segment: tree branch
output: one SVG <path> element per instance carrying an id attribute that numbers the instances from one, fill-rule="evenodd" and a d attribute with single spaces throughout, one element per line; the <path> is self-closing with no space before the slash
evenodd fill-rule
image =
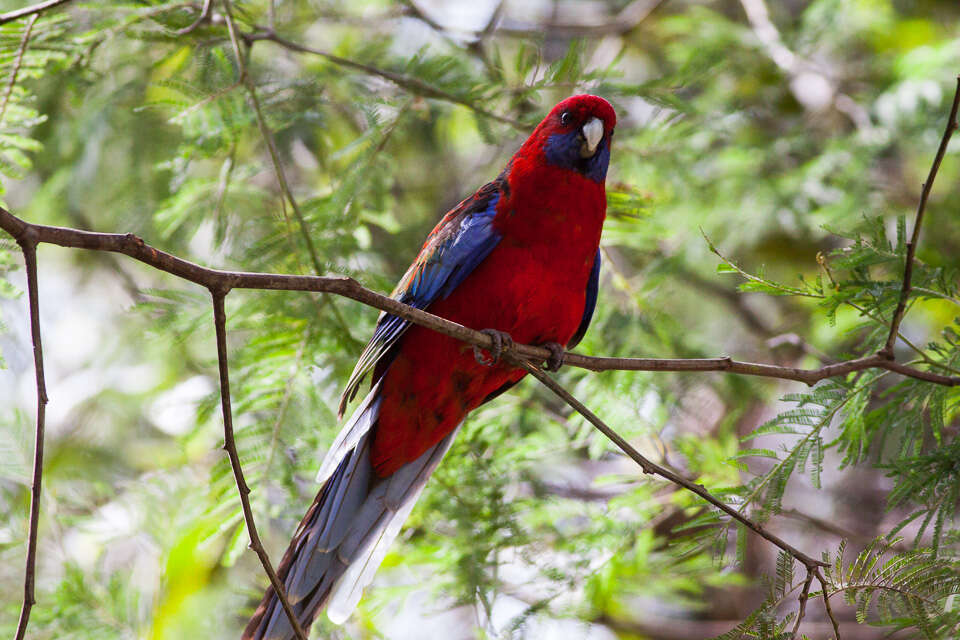
<path id="1" fill-rule="evenodd" d="M 41 336 L 39 320 L 39 298 L 38 294 L 36 249 L 38 241 L 34 232 L 29 229 L 17 238 L 23 252 L 27 277 L 31 333 L 34 355 L 37 401 L 34 462 L 31 492 L 29 529 L 24 584 L 24 597 L 16 633 L 15 640 L 24 639 L 32 607 L 35 603 L 35 572 L 44 447 L 45 425 L 45 408 L 48 400 L 45 382 Z"/>
<path id="2" fill-rule="evenodd" d="M 827 583 L 822 573 L 818 567 L 814 571 L 822 590 L 822 594 L 825 610 L 832 624 L 834 632 L 835 640 L 841 640 L 838 622 L 834 614 L 829 600 L 830 596 Z"/>
<path id="3" fill-rule="evenodd" d="M 307 637 L 290 605 L 284 588 L 277 575 L 263 546 L 258 533 L 249 501 L 250 490 L 245 480 L 235 442 L 232 418 L 226 338 L 224 299 L 230 288 L 224 287 L 210 287 L 211 296 L 212 294 L 217 346 L 221 401 L 224 423 L 224 449 L 228 454 L 238 490 L 250 543 L 249 547 L 257 554 L 274 590 L 284 609 L 298 640 L 307 640 Z"/>
<path id="4" fill-rule="evenodd" d="M 880 354 L 888 358 L 893 358 L 893 351 L 900 325 L 906 310 L 906 305 L 911 292 L 912 273 L 915 253 L 919 238 L 923 218 L 930 192 L 949 143 L 954 131 L 958 128 L 957 116 L 960 105 L 960 77 L 957 77 L 957 84 L 948 121 L 937 152 L 929 172 L 926 182 L 923 183 L 910 241 L 907 244 L 903 281 L 899 299 L 891 321 L 890 330 L 886 343 Z"/>
<path id="5" fill-rule="evenodd" d="M 188 35 L 197 29 L 201 24 L 210 19 L 212 6 L 212 0 L 204 0 L 201 10 L 194 22 L 184 28 L 174 31 L 174 35 L 181 36 Z"/>
<path id="6" fill-rule="evenodd" d="M 0 227 L 17 239 L 29 231 L 36 234 L 37 241 L 69 247 L 121 253 L 160 270 L 210 289 L 234 288 L 321 292 L 343 296 L 470 344 L 486 349 L 493 348 L 493 340 L 486 334 L 405 304 L 365 288 L 352 278 L 340 276 L 313 276 L 227 271 L 205 267 L 154 248 L 133 234 L 108 234 L 28 223 L 0 207 Z M 849 360 L 813 369 L 806 369 L 740 361 L 728 357 L 681 359 L 596 357 L 567 352 L 564 356 L 564 364 L 593 371 L 613 370 L 675 372 L 721 372 L 798 381 L 811 385 L 822 380 L 872 368 L 886 369 L 906 376 L 945 386 L 960 386 L 960 376 L 945 376 L 887 359 L 879 354 Z M 531 361 L 545 361 L 552 355 L 548 349 L 538 346 L 517 344 L 504 350 L 505 355 L 515 355 Z"/>
<path id="7" fill-rule="evenodd" d="M 801 593 L 798 598 L 799 604 L 799 608 L 796 620 L 791 635 L 791 640 L 797 640 L 800 626 L 805 614 L 806 606 L 810 590 L 814 576 L 814 572 L 808 569 Z"/>
<path id="8" fill-rule="evenodd" d="M 385 79 L 402 89 L 423 97 L 437 99 L 464 106 L 483 116 L 509 125 L 519 130 L 526 130 L 527 126 L 519 121 L 490 111 L 462 97 L 433 86 L 415 77 L 383 69 L 338 56 L 334 54 L 285 39 L 269 29 L 261 29 L 252 33 L 241 35 L 247 42 L 266 41 L 272 42 L 288 50 L 320 56 L 336 65 L 353 69 Z"/>
<path id="9" fill-rule="evenodd" d="M 238 82 L 243 84 L 246 89 L 255 113 L 256 121 L 262 137 L 267 147 L 282 194 L 283 198 L 289 202 L 299 225 L 300 230 L 314 269 L 317 274 L 322 272 L 320 260 L 301 209 L 289 185 L 283 165 L 276 147 L 272 133 L 267 124 L 257 93 L 255 85 L 249 75 L 240 46 L 240 37 L 232 16 L 230 0 L 222 0 L 225 18 L 237 62 L 239 75 Z"/>
<path id="10" fill-rule="evenodd" d="M 0 124 L 3 121 L 9 101 L 15 86 L 18 75 L 22 65 L 23 58 L 27 48 L 33 27 L 39 15 L 33 13 L 27 22 L 16 56 L 12 70 L 3 96 L 2 105 L 0 105 Z"/>
<path id="11" fill-rule="evenodd" d="M 29 15 L 39 14 L 46 10 L 68 2 L 71 0 L 46 0 L 45 2 L 0 14 L 0 25 L 10 22 Z"/>
<path id="12" fill-rule="evenodd" d="M 814 559 L 796 548 L 714 496 L 702 485 L 697 484 L 664 467 L 653 462 L 644 456 L 571 394 L 542 370 L 526 361 L 514 358 L 514 362 L 538 380 L 584 417 L 640 466 L 644 473 L 657 475 L 697 495 L 707 502 L 736 520 L 755 533 L 791 555 L 811 571 L 820 566 L 828 566 L 825 562 Z"/>

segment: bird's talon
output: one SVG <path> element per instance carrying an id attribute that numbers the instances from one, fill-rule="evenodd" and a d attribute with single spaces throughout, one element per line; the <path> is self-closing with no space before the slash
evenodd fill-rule
<path id="1" fill-rule="evenodd" d="M 564 363 L 565 355 L 565 350 L 563 346 L 555 342 L 550 342 L 542 345 L 551 352 L 550 357 L 546 360 L 544 368 L 548 371 L 553 372 L 558 371 Z"/>
<path id="2" fill-rule="evenodd" d="M 512 338 L 508 333 L 492 329 L 485 329 L 480 332 L 489 336 L 493 343 L 489 351 L 490 355 L 489 359 L 483 355 L 483 349 L 475 345 L 473 348 L 475 358 L 477 362 L 485 366 L 492 366 L 498 362 L 505 351 L 509 351 L 513 346 L 514 343 Z"/>

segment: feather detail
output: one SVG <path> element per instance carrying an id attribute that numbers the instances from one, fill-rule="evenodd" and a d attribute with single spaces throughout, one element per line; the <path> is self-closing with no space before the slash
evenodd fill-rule
<path id="1" fill-rule="evenodd" d="M 374 530 L 367 535 L 363 549 L 355 556 L 350 559 L 350 566 L 333 587 L 333 591 L 327 610 L 330 620 L 338 624 L 344 622 L 356 607 L 362 595 L 363 589 L 370 583 L 383 560 L 389 547 L 398 534 L 422 492 L 429 477 L 449 449 L 460 428 L 457 428 L 415 461 L 407 464 L 385 482 L 387 488 L 383 503 L 385 518 L 377 535 Z"/>
<path id="2" fill-rule="evenodd" d="M 278 569 L 278 575 L 283 583 L 290 603 L 305 629 L 311 625 L 318 610 L 326 603 L 330 602 L 329 615 L 334 622 L 342 623 L 352 612 L 421 493 L 428 479 L 449 448 L 456 434 L 456 429 L 417 459 L 404 465 L 388 478 L 374 478 L 370 462 L 370 448 L 373 437 L 370 428 L 375 422 L 380 407 L 379 388 L 375 387 L 343 428 L 324 462 L 324 467 L 335 465 L 327 477 L 313 505 L 302 521 Z M 294 636 L 287 617 L 272 588 L 268 588 L 263 601 L 244 633 L 244 640 L 291 640 Z"/>
<path id="3" fill-rule="evenodd" d="M 459 285 L 494 248 L 501 237 L 493 225 L 505 178 L 502 174 L 497 180 L 487 184 L 444 216 L 428 237 L 419 254 L 391 295 L 394 299 L 417 308 L 424 309 L 437 300 L 444 298 Z M 364 377 L 379 364 L 388 362 L 393 348 L 410 326 L 410 322 L 383 312 L 371 339 L 361 355 L 346 385 L 340 401 L 339 414 L 343 416 L 347 404 L 355 396 Z"/>
<path id="4" fill-rule="evenodd" d="M 584 309 L 580 324 L 573 336 L 567 344 L 566 348 L 571 349 L 578 345 L 585 335 L 591 322 L 595 309 L 597 301 L 599 288 L 599 276 L 601 264 L 601 252 L 598 248 L 587 283 Z"/>

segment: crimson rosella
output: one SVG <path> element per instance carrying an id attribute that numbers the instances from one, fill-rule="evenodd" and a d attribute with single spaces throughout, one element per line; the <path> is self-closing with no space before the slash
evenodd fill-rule
<path id="1" fill-rule="evenodd" d="M 605 182 L 616 118 L 612 105 L 598 96 L 577 95 L 560 102 L 530 135 L 497 178 L 457 205 L 438 223 L 392 295 L 407 304 L 473 328 L 489 331 L 495 343 L 510 336 L 516 342 L 547 345 L 556 356 L 580 342 L 591 320 L 597 297 L 600 262 L 599 243 L 606 210 Z M 334 623 L 348 618 L 432 473 L 450 446 L 466 414 L 519 382 L 526 372 L 493 357 L 480 359 L 467 344 L 384 313 L 349 379 L 341 404 L 340 413 L 369 373 L 372 387 L 334 442 L 318 472 L 319 493 L 300 524 L 277 572 L 302 627 L 308 628 L 323 605 Z M 287 640 L 295 637 L 286 615 L 271 586 L 244 632 L 244 640 Z"/>

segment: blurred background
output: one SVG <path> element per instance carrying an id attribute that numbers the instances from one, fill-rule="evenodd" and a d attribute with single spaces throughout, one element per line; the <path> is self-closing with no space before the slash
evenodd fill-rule
<path id="1" fill-rule="evenodd" d="M 902 266 L 903 217 L 909 232 L 920 191 L 943 131 L 960 66 L 960 5 L 954 0 L 402 0 L 234 0 L 243 82 L 222 2 L 78 1 L 0 25 L 0 164 L 3 205 L 27 221 L 109 232 L 134 232 L 158 248 L 209 266 L 255 271 L 350 275 L 377 291 L 390 291 L 441 214 L 495 176 L 536 123 L 558 100 L 580 91 L 603 95 L 617 108 L 599 309 L 580 351 L 598 356 L 719 357 L 811 367 L 876 350 Z M 50 400 L 32 638 L 237 638 L 267 582 L 246 538 L 235 485 L 223 450 L 211 308 L 205 291 L 122 257 L 43 245 L 39 248 L 41 313 Z M 699 502 L 642 472 L 549 393 L 528 381 L 471 416 L 350 622 L 339 628 L 320 616 L 313 638 L 702 639 L 732 631 L 765 602 L 778 550 L 711 517 Z M 847 562 L 876 537 L 898 530 L 898 550 L 932 546 L 949 568 L 955 549 L 957 394 L 879 374 L 839 382 L 836 408 L 823 390 L 801 433 L 782 426 L 803 384 L 708 373 L 682 374 L 563 370 L 558 379 L 645 454 L 703 483 L 812 556 L 835 555 L 845 539 Z M 275 564 L 316 491 L 314 474 L 337 430 L 337 397 L 376 321 L 377 311 L 343 299 L 298 293 L 236 291 L 227 299 L 235 424 L 259 529 Z M 20 252 L 5 234 L 0 246 L 0 633 L 12 636 L 20 606 L 32 459 L 35 391 Z M 944 373 L 960 358 L 949 331 L 957 312 L 959 164 L 953 144 L 932 193 L 918 253 L 926 296 L 909 309 L 898 354 Z M 832 599 L 844 640 L 919 637 L 921 631 L 868 603 L 860 613 L 838 595 Z M 812 599 L 800 630 L 811 638 L 833 637 L 821 603 Z M 796 611 L 798 589 L 763 610 L 774 623 Z M 742 292 L 743 276 L 712 251 L 710 242 L 729 262 L 763 278 Z M 943 590 L 927 599 L 942 613 L 956 606 Z M 0 13 L 25 5 L 2 1 Z"/>

